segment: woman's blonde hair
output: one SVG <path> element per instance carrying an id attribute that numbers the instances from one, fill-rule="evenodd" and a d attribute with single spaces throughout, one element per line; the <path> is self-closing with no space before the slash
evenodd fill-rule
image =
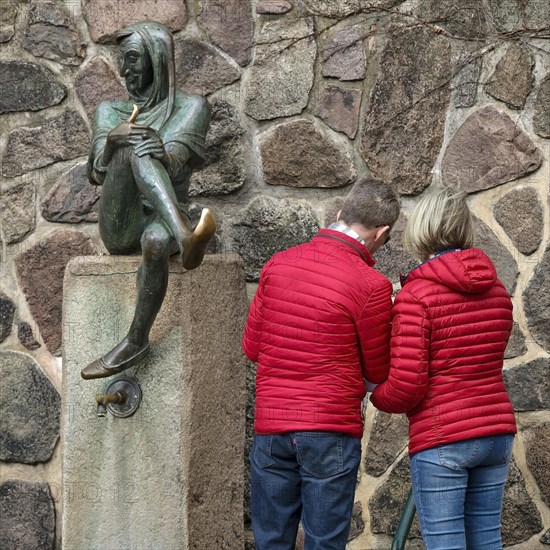
<path id="1" fill-rule="evenodd" d="M 472 247 L 474 243 L 475 232 L 473 219 L 466 201 L 466 194 L 446 188 L 442 188 L 429 194 L 421 199 L 416 206 L 407 223 L 403 235 L 403 244 L 410 253 L 421 260 L 426 260 L 433 254 L 444 250 L 456 248 L 463 249 Z"/>

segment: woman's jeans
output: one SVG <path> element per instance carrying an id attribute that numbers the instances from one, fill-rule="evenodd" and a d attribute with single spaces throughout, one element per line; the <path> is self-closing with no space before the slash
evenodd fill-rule
<path id="1" fill-rule="evenodd" d="M 357 476 L 361 455 L 361 440 L 340 433 L 319 431 L 304 431 L 270 435 L 255 435 L 250 458 L 251 469 L 252 511 L 252 523 L 256 550 L 293 550 L 300 519 L 305 533 L 305 550 L 345 550 L 350 526 Z"/>
<path id="2" fill-rule="evenodd" d="M 501 513 L 504 491 L 514 439 L 514 435 L 500 435 L 460 441 L 421 451 L 411 456 L 411 473 L 414 496 L 423 538 L 427 550 L 501 550 Z"/>

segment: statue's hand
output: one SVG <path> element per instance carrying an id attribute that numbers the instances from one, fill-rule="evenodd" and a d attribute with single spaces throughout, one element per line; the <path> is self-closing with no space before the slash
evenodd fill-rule
<path id="1" fill-rule="evenodd" d="M 151 128 L 146 128 L 148 129 L 141 133 L 135 132 L 131 140 L 132 145 L 134 145 L 134 152 L 137 156 L 141 157 L 148 155 L 161 161 L 165 160 L 166 154 L 167 154 L 162 139 L 155 130 Z"/>
<path id="2" fill-rule="evenodd" d="M 120 147 L 133 145 L 138 139 L 140 143 L 148 134 L 151 129 L 149 127 L 138 125 L 128 121 L 124 121 L 110 131 L 107 137 L 107 146 L 115 149 Z"/>
<path id="3" fill-rule="evenodd" d="M 162 141 L 155 130 L 147 126 L 139 125 L 129 121 L 124 121 L 110 131 L 107 137 L 105 148 L 103 154 L 105 162 L 109 163 L 115 151 L 121 147 L 128 147 L 133 146 L 135 151 L 137 145 L 141 145 L 146 143 L 151 139 L 157 139 L 162 146 Z M 161 158 L 165 155 L 163 145 Z"/>

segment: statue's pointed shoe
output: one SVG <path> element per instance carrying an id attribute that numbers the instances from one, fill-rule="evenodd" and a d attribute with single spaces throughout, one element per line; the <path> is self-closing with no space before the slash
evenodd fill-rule
<path id="1" fill-rule="evenodd" d="M 145 347 L 130 357 L 124 359 L 124 360 L 115 362 L 115 364 L 107 363 L 104 356 L 94 361 L 81 370 L 81 377 L 86 380 L 91 379 L 105 378 L 121 372 L 135 365 L 147 355 L 149 351 L 149 343 Z"/>
<path id="2" fill-rule="evenodd" d="M 204 208 L 201 213 L 200 219 L 192 234 L 185 238 L 183 245 L 183 252 L 181 255 L 181 264 L 185 269 L 190 270 L 197 268 L 202 263 L 208 244 L 216 232 L 217 224 L 214 216 L 210 209 Z"/>

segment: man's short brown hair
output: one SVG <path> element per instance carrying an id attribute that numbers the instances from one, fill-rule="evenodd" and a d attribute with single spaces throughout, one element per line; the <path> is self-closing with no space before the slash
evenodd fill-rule
<path id="1" fill-rule="evenodd" d="M 400 212 L 400 202 L 398 197 L 394 190 L 387 184 L 372 178 L 362 178 L 356 182 L 344 201 L 340 215 L 340 220 L 350 226 L 355 223 L 359 223 L 368 228 L 388 225 L 391 227 L 395 224 Z"/>

